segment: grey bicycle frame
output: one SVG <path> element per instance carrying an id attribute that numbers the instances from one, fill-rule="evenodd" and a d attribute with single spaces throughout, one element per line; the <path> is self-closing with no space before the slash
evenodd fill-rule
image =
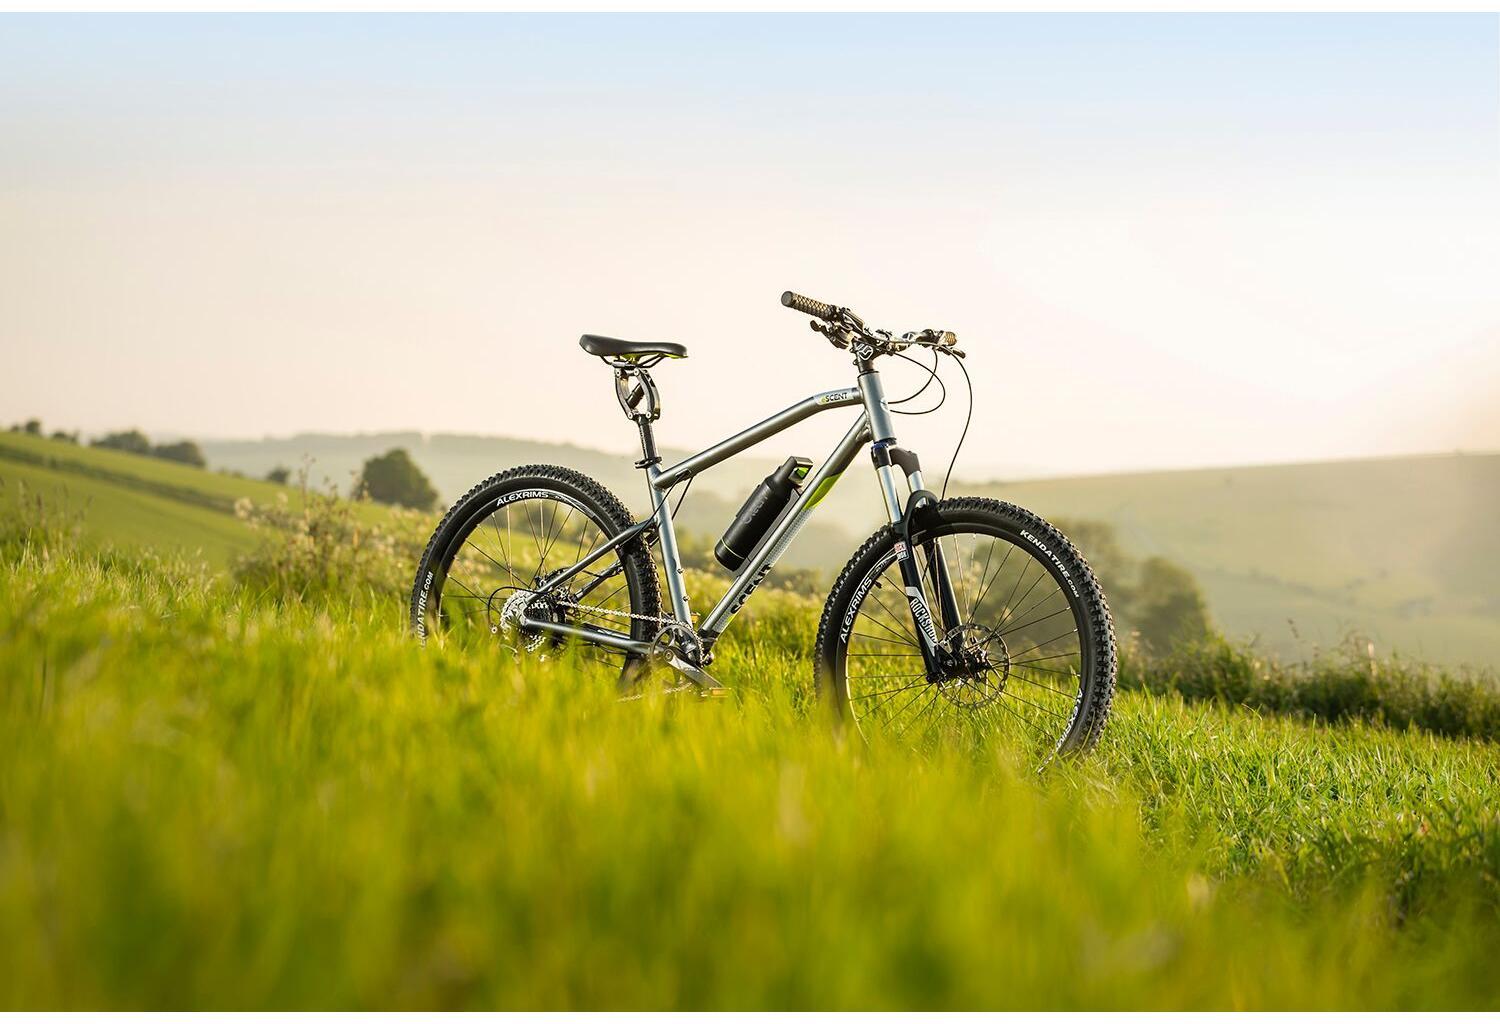
<path id="1" fill-rule="evenodd" d="M 863 367 L 855 387 L 817 393 L 665 470 L 653 463 L 644 467 L 654 513 L 600 544 L 579 561 L 538 588 L 538 596 L 564 585 L 600 557 L 656 526 L 674 622 L 692 631 L 692 616 L 668 496 L 671 488 L 820 412 L 862 404 L 861 413 L 820 466 L 805 480 L 800 493 L 750 554 L 726 593 L 703 619 L 695 633 L 705 654 L 778 560 L 865 443 L 892 445 L 895 439 L 889 410 L 877 370 Z M 598 626 L 551 622 L 523 617 L 523 625 L 539 631 L 582 639 L 639 655 L 652 653 L 656 645 L 634 639 L 627 633 Z M 904 511 L 891 464 L 876 466 L 891 523 L 899 523 Z M 923 489 L 920 471 L 915 469 L 905 480 L 910 491 Z"/>

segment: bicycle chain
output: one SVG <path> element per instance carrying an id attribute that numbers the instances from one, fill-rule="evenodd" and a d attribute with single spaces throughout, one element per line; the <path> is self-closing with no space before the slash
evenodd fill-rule
<path id="1" fill-rule="evenodd" d="M 695 647 L 701 649 L 702 642 L 695 629 L 690 625 L 686 625 L 678 620 L 664 616 L 654 616 L 589 605 L 573 601 L 560 600 L 552 602 L 556 607 L 620 618 L 650 622 L 658 626 L 662 627 L 653 641 L 653 647 L 663 648 L 662 640 L 672 629 L 685 630 Z"/>

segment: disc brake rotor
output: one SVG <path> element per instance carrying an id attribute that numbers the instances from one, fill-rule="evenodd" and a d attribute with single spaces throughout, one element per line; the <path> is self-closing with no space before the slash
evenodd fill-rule
<path id="1" fill-rule="evenodd" d="M 936 683 L 939 693 L 957 707 L 974 710 L 991 704 L 1004 693 L 1010 670 L 1010 653 L 1004 639 L 997 630 L 975 623 L 968 623 L 953 628 L 944 636 L 944 646 L 956 650 L 957 664 L 951 674 Z"/>

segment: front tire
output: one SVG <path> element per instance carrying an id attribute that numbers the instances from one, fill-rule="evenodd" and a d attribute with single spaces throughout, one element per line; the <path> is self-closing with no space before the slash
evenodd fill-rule
<path id="1" fill-rule="evenodd" d="M 916 558 L 928 607 L 940 619 L 931 569 L 940 550 L 953 586 L 960 622 L 935 622 L 940 639 L 967 654 L 969 668 L 950 677 L 926 672 L 898 561 L 906 552 L 894 527 L 882 528 L 858 550 L 834 584 L 819 626 L 816 649 L 819 686 L 828 694 L 841 721 L 854 725 L 867 742 L 922 743 L 957 734 L 980 741 L 999 731 L 1012 739 L 1033 760 L 1044 764 L 1055 755 L 1086 752 L 1098 741 L 1111 707 L 1117 668 L 1114 628 L 1105 597 L 1085 559 L 1058 530 L 1034 514 L 1009 503 L 983 498 L 952 498 L 927 509 L 912 533 L 910 557 Z"/>

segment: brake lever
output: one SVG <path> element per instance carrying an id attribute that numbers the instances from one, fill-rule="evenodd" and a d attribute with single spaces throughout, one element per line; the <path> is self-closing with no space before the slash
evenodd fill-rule
<path id="1" fill-rule="evenodd" d="M 837 349 L 848 349 L 855 339 L 854 334 L 841 324 L 832 322 L 820 322 L 816 320 L 810 320 L 809 325 L 813 331 L 826 337 Z"/>
<path id="2" fill-rule="evenodd" d="M 901 339 L 908 344 L 919 345 L 932 348 L 949 353 L 958 358 L 965 358 L 965 353 L 956 347 L 956 335 L 950 331 L 938 331 L 934 329 L 926 329 L 920 332 L 910 332 Z"/>

